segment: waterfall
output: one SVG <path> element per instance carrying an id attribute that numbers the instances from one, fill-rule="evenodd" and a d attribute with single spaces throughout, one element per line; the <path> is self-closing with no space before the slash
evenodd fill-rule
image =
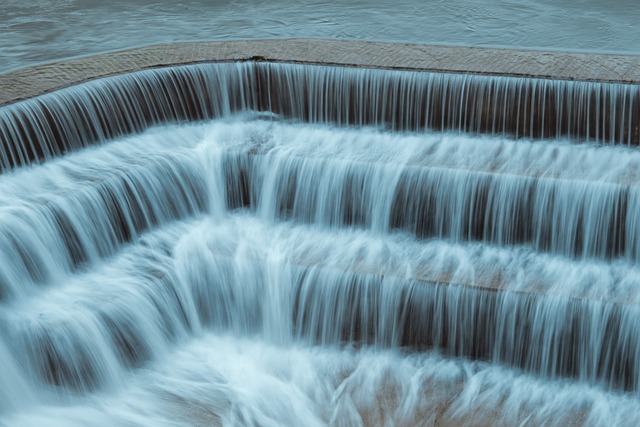
<path id="1" fill-rule="evenodd" d="M 0 425 L 38 425 L 48 419 L 61 425 L 298 425 L 473 424 L 474 417 L 487 424 L 561 423 L 626 425 L 639 423 L 640 373 L 640 190 L 638 138 L 638 85 L 629 85 L 247 62 L 149 70 L 83 84 L 0 108 L 2 172 L 0 179 L 0 362 Z"/>
<path id="2" fill-rule="evenodd" d="M 456 74 L 246 62 L 230 64 L 209 64 L 147 70 L 86 83 L 4 107 L 0 115 L 0 133 L 2 140 L 0 167 L 4 170 L 57 156 L 93 143 L 104 141 L 162 123 L 211 119 L 246 110 L 265 111 L 307 122 L 357 126 L 370 125 L 401 131 L 443 130 L 472 133 L 506 134 L 518 138 L 554 139 L 567 138 L 583 141 L 632 145 L 640 145 L 640 85 Z"/>

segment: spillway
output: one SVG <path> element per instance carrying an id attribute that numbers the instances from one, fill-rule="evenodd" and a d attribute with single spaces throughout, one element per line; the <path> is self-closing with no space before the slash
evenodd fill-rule
<path id="1" fill-rule="evenodd" d="M 633 83 L 271 62 L 253 56 L 250 61 L 183 65 L 145 70 L 85 82 L 0 106 L 0 425 L 387 425 L 632 425 L 640 423 L 640 152 L 640 85 Z"/>

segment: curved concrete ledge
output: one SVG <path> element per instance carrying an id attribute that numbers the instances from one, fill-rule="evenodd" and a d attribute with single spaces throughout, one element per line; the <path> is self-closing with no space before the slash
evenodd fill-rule
<path id="1" fill-rule="evenodd" d="M 152 68 L 208 62 L 223 62 L 251 60 L 364 67 L 527 77 L 554 79 L 630 83 L 640 83 L 640 56 L 554 52 L 423 45 L 410 44 L 312 39 L 281 39 L 271 40 L 217 41 L 162 44 L 74 59 L 27 68 L 0 75 L 0 106 L 94 79 Z"/>

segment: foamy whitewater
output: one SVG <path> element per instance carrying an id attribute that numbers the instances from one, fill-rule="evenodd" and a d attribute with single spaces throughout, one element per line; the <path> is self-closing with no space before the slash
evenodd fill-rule
<path id="1" fill-rule="evenodd" d="M 149 70 L 89 82 L 0 108 L 0 366 L 0 425 L 12 426 L 304 425 L 369 426 L 412 425 L 640 425 L 640 175 L 640 85 L 278 64 L 250 62 L 205 64 Z"/>
<path id="2" fill-rule="evenodd" d="M 0 176 L 0 419 L 5 426 L 76 426 L 333 425 L 340 426 L 487 425 L 635 425 L 640 423 L 640 268 L 638 151 L 622 146 L 575 145 L 566 140 L 535 141 L 427 131 L 395 133 L 371 127 L 360 129 L 282 120 L 274 114 L 249 113 L 196 123 L 161 126 L 10 171 Z"/>

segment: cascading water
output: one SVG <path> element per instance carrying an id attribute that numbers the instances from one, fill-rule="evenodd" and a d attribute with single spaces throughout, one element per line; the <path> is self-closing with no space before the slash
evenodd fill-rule
<path id="1" fill-rule="evenodd" d="M 3 174 L 0 178 L 0 405 L 0 425 L 486 425 L 630 425 L 639 424 L 640 360 L 640 197 L 640 152 L 625 145 L 637 145 L 638 86 L 255 63 L 192 66 L 150 71 L 89 83 L 0 108 Z M 587 139 L 611 144 L 574 144 Z"/>
<path id="2" fill-rule="evenodd" d="M 488 133 L 530 138 L 563 138 L 631 145 L 640 145 L 640 85 L 625 84 L 418 72 L 245 62 L 230 64 L 208 64 L 144 71 L 78 85 L 57 93 L 42 96 L 5 107 L 0 113 L 0 133 L 2 144 L 0 167 L 4 170 L 57 156 L 93 143 L 140 131 L 161 123 L 211 119 L 246 110 L 263 111 L 307 122 L 357 126 L 370 125 L 401 131 L 444 130 L 475 133 Z"/>

